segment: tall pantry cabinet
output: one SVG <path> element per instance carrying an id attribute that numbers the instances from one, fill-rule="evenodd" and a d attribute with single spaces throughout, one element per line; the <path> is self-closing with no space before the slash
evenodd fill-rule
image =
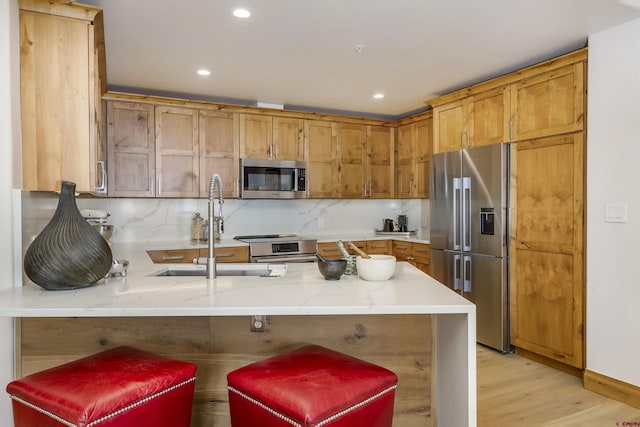
<path id="1" fill-rule="evenodd" d="M 105 184 L 104 155 L 101 143 L 102 122 L 101 95 L 106 92 L 106 68 L 102 11 L 97 8 L 54 0 L 19 0 L 20 18 L 20 77 L 23 189 L 33 191 L 58 191 L 63 180 L 75 182 L 77 190 L 83 192 L 103 192 Z"/>
<path id="2" fill-rule="evenodd" d="M 512 177 L 510 196 L 510 338 L 518 353 L 577 374 L 584 368 L 584 325 L 585 311 L 584 242 L 585 140 L 586 84 L 585 80 L 587 51 L 583 49 L 443 96 L 432 101 L 434 126 L 434 153 L 502 142 L 511 142 Z"/>

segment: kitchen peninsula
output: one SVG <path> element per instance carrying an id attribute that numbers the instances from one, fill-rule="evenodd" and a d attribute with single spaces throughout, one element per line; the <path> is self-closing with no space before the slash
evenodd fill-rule
<path id="1" fill-rule="evenodd" d="M 324 281 L 314 263 L 288 264 L 286 274 L 280 277 L 222 276 L 209 281 L 202 277 L 160 277 L 153 275 L 167 266 L 151 263 L 141 246 L 133 244 L 113 244 L 114 255 L 131 261 L 127 276 L 110 278 L 88 288 L 70 291 L 45 291 L 30 283 L 0 293 L 0 316 L 20 318 L 17 363 L 22 375 L 116 345 L 127 344 L 193 361 L 198 367 L 193 425 L 228 425 L 225 383 L 226 373 L 234 368 L 305 342 L 315 342 L 382 365 L 397 372 L 400 378 L 395 408 L 396 423 L 403 426 L 476 426 L 475 306 L 408 263 L 399 261 L 393 279 L 385 282 L 367 282 L 355 277 L 344 277 L 339 281 Z M 250 318 L 255 315 L 267 316 L 267 332 L 250 332 Z"/>

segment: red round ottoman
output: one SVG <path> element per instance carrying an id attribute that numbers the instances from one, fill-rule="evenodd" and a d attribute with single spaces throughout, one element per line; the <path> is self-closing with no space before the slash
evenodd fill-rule
<path id="1" fill-rule="evenodd" d="M 8 384 L 7 390 L 12 400 L 15 427 L 58 427 L 62 426 L 79 427 L 138 427 L 143 426 L 166 427 L 189 427 L 190 423 L 195 381 L 196 365 L 163 357 L 129 347 L 119 347 L 23 377 Z"/>
<path id="2" fill-rule="evenodd" d="M 229 400 L 232 427 L 248 427 L 252 426 L 271 427 L 301 426 L 308 427 L 324 426 L 331 427 L 390 427 L 392 423 L 395 390 L 398 380 L 396 374 L 382 367 L 315 345 L 309 345 L 288 353 L 254 363 L 231 372 L 227 375 Z"/>

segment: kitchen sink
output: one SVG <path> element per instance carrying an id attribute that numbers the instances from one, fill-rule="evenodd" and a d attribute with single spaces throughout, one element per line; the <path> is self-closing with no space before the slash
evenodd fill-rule
<path id="1" fill-rule="evenodd" d="M 243 276 L 266 277 L 278 277 L 282 276 L 286 273 L 287 267 L 285 263 L 219 263 L 216 267 L 216 276 Z M 199 276 L 206 277 L 206 266 L 202 265 L 192 265 L 186 264 L 184 265 L 171 265 L 151 274 L 151 276 L 164 277 Z"/>

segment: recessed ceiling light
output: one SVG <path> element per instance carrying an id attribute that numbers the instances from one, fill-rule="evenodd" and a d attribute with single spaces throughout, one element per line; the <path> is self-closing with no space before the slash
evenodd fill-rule
<path id="1" fill-rule="evenodd" d="M 197 72 L 198 75 L 203 76 L 209 76 L 211 74 L 209 70 L 205 69 L 199 69 Z"/>
<path id="2" fill-rule="evenodd" d="M 241 8 L 240 8 L 233 10 L 233 14 L 235 17 L 242 18 L 247 18 L 251 16 L 251 12 L 249 10 Z"/>
<path id="3" fill-rule="evenodd" d="M 376 99 L 382 99 L 386 96 L 382 93 L 377 93 L 373 95 L 373 98 Z"/>

